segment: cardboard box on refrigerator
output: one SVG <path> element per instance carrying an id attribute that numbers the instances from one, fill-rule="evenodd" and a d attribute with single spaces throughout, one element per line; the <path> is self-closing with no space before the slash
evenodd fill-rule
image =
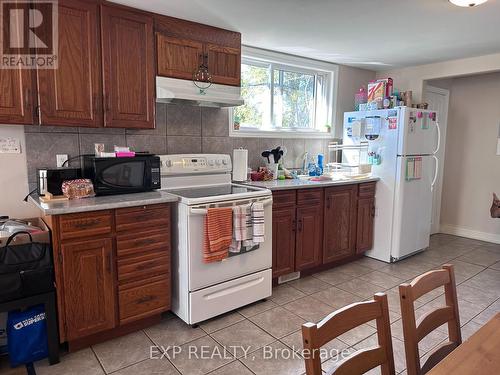
<path id="1" fill-rule="evenodd" d="M 20 219 L 21 221 L 29 223 L 29 225 L 34 226 L 40 228 L 40 231 L 38 231 L 31 233 L 32 238 L 34 242 L 45 243 L 50 244 L 51 242 L 50 230 L 42 218 L 29 218 L 27 219 Z M 29 243 L 29 237 L 26 235 L 17 235 L 13 240 L 10 245 L 17 245 L 22 244 Z M 4 247 L 6 245 L 7 241 L 11 234 L 0 230 L 0 247 Z"/>

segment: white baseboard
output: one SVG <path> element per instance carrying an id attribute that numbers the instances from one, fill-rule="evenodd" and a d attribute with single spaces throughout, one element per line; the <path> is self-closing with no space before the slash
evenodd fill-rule
<path id="1" fill-rule="evenodd" d="M 440 228 L 440 232 L 442 233 L 464 237 L 483 241 L 500 244 L 500 234 L 483 232 L 474 230 L 471 229 L 448 224 L 441 224 Z"/>

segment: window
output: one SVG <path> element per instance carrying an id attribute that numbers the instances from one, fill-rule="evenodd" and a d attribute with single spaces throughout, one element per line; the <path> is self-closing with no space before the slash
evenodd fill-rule
<path id="1" fill-rule="evenodd" d="M 335 84 L 338 69 L 336 65 L 252 48 L 244 47 L 243 52 L 241 71 L 242 81 L 241 92 L 246 104 L 235 108 L 231 113 L 231 136 L 269 136 L 269 132 L 280 132 L 282 137 L 303 137 L 307 136 L 322 137 L 331 137 L 331 126 L 334 113 Z"/>

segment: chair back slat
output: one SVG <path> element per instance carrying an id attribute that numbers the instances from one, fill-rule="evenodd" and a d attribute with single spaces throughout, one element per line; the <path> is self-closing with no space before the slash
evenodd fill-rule
<path id="1" fill-rule="evenodd" d="M 452 306 L 447 306 L 432 311 L 423 316 L 417 328 L 417 340 L 420 341 L 424 338 L 431 332 L 438 327 L 446 323 L 454 318 L 454 312 Z"/>
<path id="2" fill-rule="evenodd" d="M 410 284 L 412 288 L 413 294 L 413 298 L 416 299 L 429 292 L 450 282 L 450 278 L 448 270 L 441 269 L 443 270 L 436 270 L 430 271 L 419 276 L 413 280 Z"/>
<path id="3" fill-rule="evenodd" d="M 305 352 L 306 375 L 322 375 L 320 352 L 321 347 L 338 336 L 348 331 L 372 320 L 376 320 L 377 324 L 378 346 L 372 348 L 359 351 L 343 360 L 335 370 L 333 374 L 346 374 L 363 373 L 381 365 L 383 375 L 394 375 L 395 371 L 390 326 L 387 296 L 382 293 L 377 293 L 372 301 L 355 303 L 330 314 L 318 324 L 307 323 L 302 326 L 303 343 Z"/>
<path id="4" fill-rule="evenodd" d="M 416 278 L 409 284 L 403 284 L 399 286 L 400 299 L 404 339 L 407 368 L 408 375 L 419 375 L 424 373 L 433 367 L 449 353 L 450 348 L 455 348 L 461 344 L 461 340 L 460 323 L 454 271 L 452 265 L 443 265 L 441 270 L 430 271 Z M 436 349 L 429 357 L 425 364 L 421 368 L 418 343 L 431 332 L 445 323 L 448 323 L 449 342 Z M 414 301 L 423 295 L 437 288 L 444 286 L 446 306 L 435 310 L 426 314 L 417 325 L 415 315 Z"/>
<path id="5" fill-rule="evenodd" d="M 370 301 L 360 302 L 347 306 L 332 313 L 320 321 L 317 325 L 319 332 L 316 344 L 322 346 L 331 341 L 332 336 L 337 337 L 350 330 L 358 326 L 368 322 L 374 320 L 381 315 L 381 303 L 374 301 Z"/>

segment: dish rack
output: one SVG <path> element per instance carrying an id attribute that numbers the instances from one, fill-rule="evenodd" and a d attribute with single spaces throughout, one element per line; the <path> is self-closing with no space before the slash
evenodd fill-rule
<path id="1" fill-rule="evenodd" d="M 330 142 L 328 146 L 329 158 L 330 161 L 327 165 L 327 172 L 329 172 L 332 177 L 342 177 L 342 176 L 350 178 L 363 177 L 371 173 L 371 165 L 368 161 L 369 146 L 368 142 L 361 142 L 355 145 L 346 145 L 335 142 Z"/>

